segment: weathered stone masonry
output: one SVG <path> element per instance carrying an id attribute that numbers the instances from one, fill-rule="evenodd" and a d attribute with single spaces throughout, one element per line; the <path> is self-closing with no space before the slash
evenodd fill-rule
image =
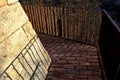
<path id="1" fill-rule="evenodd" d="M 0 75 L 4 72 L 4 71 L 21 51 L 26 47 L 27 47 L 30 41 L 36 34 L 36 33 L 32 27 L 32 24 L 30 23 L 28 18 L 23 9 L 18 1 L 19 0 L 0 0 Z M 28 52 L 26 51 L 23 53 L 26 55 L 24 55 L 27 59 L 29 64 L 30 64 L 34 71 L 36 67 L 32 62 L 28 54 L 27 53 L 29 52 L 30 54 L 34 53 L 37 59 L 35 63 L 37 64 L 39 61 L 40 66 L 42 66 L 42 69 L 40 74 L 40 71 L 37 73 L 41 79 L 42 80 L 44 80 L 46 75 L 47 75 L 47 70 L 50 64 L 51 60 L 48 54 L 42 45 L 39 39 L 37 38 L 36 37 L 37 44 L 34 42 L 31 43 L 35 45 L 34 46 L 32 45 L 30 49 L 32 50 L 27 49 L 28 51 Z M 18 60 L 17 59 L 14 63 L 16 69 L 17 67 L 18 71 L 22 76 L 25 80 L 29 80 L 30 79 L 30 75 L 29 77 L 26 72 L 23 68 L 18 62 L 20 61 Z M 15 73 L 17 72 L 13 70 L 13 67 L 9 67 L 9 70 L 8 68 L 7 73 L 11 76 L 12 80 L 22 80 L 18 74 Z M 29 67 L 28 66 L 25 62 L 26 61 L 22 61 L 22 59 L 20 59 L 22 63 L 28 70 L 31 76 L 33 73 L 33 71 L 29 71 Z M 2 75 L 3 76 L 0 76 L 0 80 L 9 80 L 6 75 Z M 39 53 L 40 57 L 40 59 L 38 58 L 36 53 Z M 44 70 L 44 74 L 42 74 L 42 73 Z M 36 77 L 35 80 L 38 80 Z M 34 48 L 35 46 L 35 50 Z"/>

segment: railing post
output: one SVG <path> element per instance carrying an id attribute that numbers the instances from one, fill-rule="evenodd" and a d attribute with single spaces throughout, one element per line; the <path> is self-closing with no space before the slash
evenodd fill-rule
<path id="1" fill-rule="evenodd" d="M 118 67 L 120 63 L 120 29 L 117 24 L 113 21 L 109 14 L 104 10 L 103 10 L 102 14 L 103 12 L 102 20 L 101 31 L 100 35 L 99 44 L 101 54 L 103 61 L 104 66 L 108 80 L 119 80 L 116 78 L 120 77 L 116 75 L 120 75 L 118 71 L 119 68 Z"/>

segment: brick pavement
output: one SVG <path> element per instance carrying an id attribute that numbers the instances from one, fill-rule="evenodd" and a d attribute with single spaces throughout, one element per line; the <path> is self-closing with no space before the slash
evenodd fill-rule
<path id="1" fill-rule="evenodd" d="M 96 47 L 80 43 L 69 40 L 63 39 L 62 38 L 54 37 L 46 35 L 41 34 L 39 35 L 41 40 L 41 41 L 43 44 L 45 48 L 48 52 L 52 60 L 51 66 L 50 66 L 48 75 L 47 76 L 46 80 L 102 80 L 101 77 L 101 72 L 98 60 L 97 51 Z"/>

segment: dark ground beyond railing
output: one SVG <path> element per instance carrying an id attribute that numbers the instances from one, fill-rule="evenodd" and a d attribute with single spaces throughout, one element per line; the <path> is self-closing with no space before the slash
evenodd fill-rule
<path id="1" fill-rule="evenodd" d="M 103 11 L 103 16 L 102 21 L 101 32 L 99 42 L 100 52 L 103 60 L 104 66 L 108 80 L 120 80 L 120 27 L 118 27 L 118 26 L 113 20 L 108 13 L 104 10 Z"/>
<path id="2" fill-rule="evenodd" d="M 23 5 L 23 7 L 27 14 L 29 18 L 33 25 L 33 26 L 37 33 L 38 32 L 55 36 L 57 36 L 65 38 L 74 40 L 91 44 L 97 44 L 99 34 L 100 30 L 101 22 L 101 13 L 100 9 L 87 9 L 83 8 L 67 7 L 58 7 L 50 6 L 34 5 Z"/>

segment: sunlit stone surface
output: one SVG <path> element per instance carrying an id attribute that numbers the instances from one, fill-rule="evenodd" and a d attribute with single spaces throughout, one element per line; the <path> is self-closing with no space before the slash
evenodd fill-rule
<path id="1" fill-rule="evenodd" d="M 28 20 L 26 15 L 23 10 L 20 4 L 19 3 L 15 3 L 17 4 L 14 4 L 10 6 L 7 6 L 9 5 L 0 8 L 0 42 L 5 39 L 5 38 L 9 36 L 22 26 L 26 23 L 27 23 Z"/>
<path id="2" fill-rule="evenodd" d="M 18 2 L 18 0 L 7 0 L 8 4 L 12 4 L 13 3 Z"/>
<path id="3" fill-rule="evenodd" d="M 27 80 L 32 79 L 39 80 L 37 79 L 45 80 L 46 76 L 48 72 L 48 68 L 51 62 L 51 60 L 47 52 L 44 48 L 42 44 L 39 39 L 38 37 L 37 39 L 36 33 L 32 27 L 32 24 L 30 23 L 28 18 L 23 9 L 18 1 L 19 0 L 3 0 L 1 1 L 0 2 L 0 80 L 24 80 L 22 79 Z"/>
<path id="4" fill-rule="evenodd" d="M 7 4 L 6 0 L 1 0 L 0 3 L 0 7 L 6 5 Z"/>

